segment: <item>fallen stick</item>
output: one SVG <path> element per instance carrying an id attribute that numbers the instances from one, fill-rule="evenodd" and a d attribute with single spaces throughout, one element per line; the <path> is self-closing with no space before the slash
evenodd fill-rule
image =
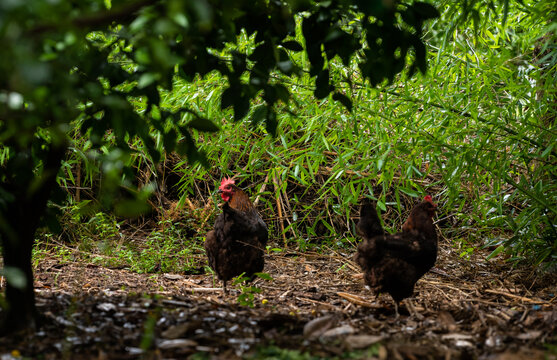
<path id="1" fill-rule="evenodd" d="M 350 302 L 357 305 L 370 308 L 381 308 L 381 306 L 375 305 L 367 301 L 363 298 L 359 296 L 352 294 L 344 292 L 337 292 L 336 294 L 340 297 L 341 297 Z"/>
<path id="2" fill-rule="evenodd" d="M 206 288 L 200 287 L 202 288 L 185 288 L 184 291 L 190 292 L 222 292 L 223 290 L 224 289 L 220 287 L 218 288 Z"/>
<path id="3" fill-rule="evenodd" d="M 546 301 L 539 299 L 541 300 L 535 300 L 521 296 L 508 293 L 503 291 L 497 290 L 486 289 L 485 292 L 491 293 L 494 294 L 506 296 L 508 297 L 517 299 L 534 304 L 551 304 Z"/>
<path id="4" fill-rule="evenodd" d="M 309 298 L 301 297 L 295 297 L 295 299 L 301 301 L 308 302 L 320 305 L 333 309 L 337 309 L 335 306 L 328 303 L 323 302 L 315 300 Z"/>

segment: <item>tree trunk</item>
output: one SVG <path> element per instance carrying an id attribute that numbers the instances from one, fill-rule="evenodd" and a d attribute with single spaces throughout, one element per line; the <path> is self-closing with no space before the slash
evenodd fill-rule
<path id="1" fill-rule="evenodd" d="M 60 168 L 62 159 L 66 148 L 65 144 L 51 145 L 47 153 L 43 163 L 42 171 L 38 173 L 33 172 L 34 166 L 30 154 L 16 155 L 13 166 L 8 165 L 8 179 L 1 184 L 1 188 L 11 195 L 10 199 L 5 199 L 6 208 L 1 209 L 0 220 L 0 237 L 3 249 L 4 267 L 7 277 L 6 295 L 7 308 L 2 313 L 2 323 L 0 329 L 0 336 L 14 333 L 27 328 L 37 326 L 38 314 L 35 305 L 32 264 L 32 252 L 35 234 L 41 218 L 45 212 L 48 199 L 56 185 L 56 176 Z"/>
<path id="2" fill-rule="evenodd" d="M 22 229 L 28 218 L 18 215 L 12 216 L 12 220 L 17 221 L 18 226 L 15 227 L 18 232 L 16 242 L 9 238 L 2 242 L 3 248 L 4 267 L 7 272 L 12 272 L 12 276 L 23 275 L 26 281 L 22 284 L 18 282 L 14 285 L 11 281 L 7 281 L 5 296 L 6 297 L 7 307 L 2 326 L 0 329 L 0 335 L 16 332 L 29 327 L 33 327 L 36 325 L 37 313 L 35 306 L 35 299 L 33 283 L 32 261 L 31 260 L 34 235 L 34 229 Z M 2 231 L 2 239 L 5 239 L 5 235 Z M 16 270 L 20 274 L 13 274 Z"/>

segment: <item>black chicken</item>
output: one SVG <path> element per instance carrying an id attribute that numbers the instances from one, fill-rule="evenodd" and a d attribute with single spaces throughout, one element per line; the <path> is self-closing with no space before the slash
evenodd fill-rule
<path id="1" fill-rule="evenodd" d="M 219 192 L 225 203 L 222 208 L 223 212 L 216 219 L 214 229 L 206 234 L 205 247 L 210 267 L 215 271 L 218 277 L 223 283 L 223 291 L 227 295 L 227 281 L 243 273 L 252 278 L 254 273 L 263 271 L 264 265 L 264 251 L 268 238 L 268 230 L 266 225 L 259 215 L 247 194 L 235 185 L 232 179 L 224 178 L 219 188 Z"/>
<path id="2" fill-rule="evenodd" d="M 357 225 L 357 230 L 363 241 L 359 244 L 355 259 L 363 270 L 365 282 L 375 293 L 388 292 L 395 301 L 395 310 L 398 318 L 398 303 L 404 299 L 412 296 L 415 283 L 428 271 L 434 266 L 437 256 L 437 236 L 432 219 L 438 206 L 432 202 L 432 198 L 428 195 L 424 200 L 413 208 L 408 218 L 402 227 L 402 231 L 392 235 L 385 235 L 374 205 L 368 202 L 362 202 L 360 213 L 360 219 Z"/>

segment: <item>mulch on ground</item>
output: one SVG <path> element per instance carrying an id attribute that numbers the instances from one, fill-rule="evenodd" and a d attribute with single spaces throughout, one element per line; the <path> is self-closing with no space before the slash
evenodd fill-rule
<path id="1" fill-rule="evenodd" d="M 513 269 L 501 262 L 487 261 L 478 252 L 473 259 L 463 259 L 447 244 L 442 244 L 437 266 L 418 282 L 414 297 L 405 302 L 397 319 L 391 298 L 387 295 L 376 296 L 366 289 L 351 254 L 332 250 L 327 254 L 287 252 L 268 254 L 264 271 L 272 275 L 273 281 L 258 279 L 252 284 L 262 291 L 253 295 L 252 306 L 237 304 L 241 289 L 237 284 L 229 296 L 224 296 L 219 283 L 210 275 L 158 274 L 138 274 L 122 269 L 112 269 L 84 263 L 61 263 L 55 258 L 42 260 L 35 272 L 38 309 L 44 315 L 43 325 L 38 331 L 0 340 L 0 360 L 22 357 L 49 359 L 180 359 L 190 357 L 224 359 L 264 357 L 266 349 L 294 349 L 310 358 L 434 359 L 557 359 L 557 288 L 555 278 L 538 272 Z M 286 353 L 278 352 L 273 358 L 286 358 Z M 252 290 L 246 284 L 245 297 Z"/>

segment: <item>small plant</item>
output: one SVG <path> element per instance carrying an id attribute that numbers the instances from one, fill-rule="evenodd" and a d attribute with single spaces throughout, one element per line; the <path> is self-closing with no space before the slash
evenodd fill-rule
<path id="1" fill-rule="evenodd" d="M 147 317 L 144 323 L 144 328 L 141 340 L 140 347 L 144 352 L 150 350 L 154 343 L 155 337 L 156 323 L 158 319 L 159 315 L 160 309 L 156 308 L 155 310 L 149 312 Z"/>
<path id="2" fill-rule="evenodd" d="M 299 360 L 316 360 L 321 358 L 317 356 L 313 356 L 307 352 L 301 352 L 300 350 L 286 349 L 281 348 L 276 346 L 265 347 L 259 348 L 255 354 L 248 358 L 252 360 L 261 359 L 267 359 L 276 360 L 280 359 Z"/>
<path id="3" fill-rule="evenodd" d="M 267 245 L 266 247 L 267 253 L 273 252 L 276 253 L 280 253 L 284 251 L 282 248 L 270 247 L 272 246 Z"/>
<path id="4" fill-rule="evenodd" d="M 475 246 L 466 239 L 462 238 L 458 239 L 455 239 L 454 243 L 454 247 L 458 250 L 460 258 L 464 258 L 470 260 L 471 256 L 475 250 Z"/>
<path id="5" fill-rule="evenodd" d="M 252 281 L 250 277 L 245 276 L 245 272 L 233 279 L 233 285 L 240 285 L 241 293 L 238 297 L 237 302 L 241 305 L 245 306 L 254 307 L 254 302 L 255 294 L 261 293 L 261 289 L 254 285 L 244 285 L 250 281 Z M 262 279 L 266 281 L 271 281 L 274 279 L 267 273 L 255 273 L 254 276 Z"/>

